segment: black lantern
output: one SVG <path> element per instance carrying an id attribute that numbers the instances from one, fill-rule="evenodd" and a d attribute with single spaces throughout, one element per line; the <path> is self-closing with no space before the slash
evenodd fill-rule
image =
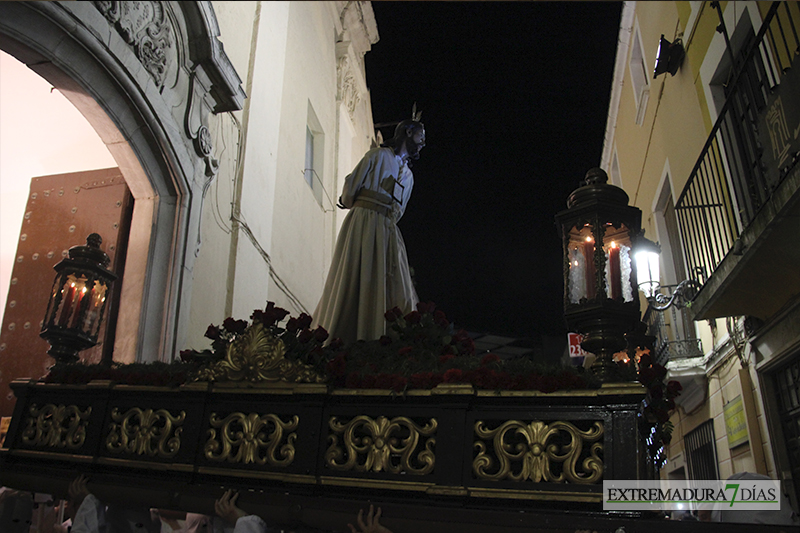
<path id="1" fill-rule="evenodd" d="M 111 258 L 99 248 L 103 239 L 95 232 L 87 237 L 85 246 L 74 246 L 69 249 L 68 256 L 54 266 L 56 274 L 40 336 L 48 341 L 51 346 L 47 353 L 59 362 L 73 362 L 78 360 L 78 352 L 96 345 L 104 313 L 110 294 L 111 283 L 118 277 L 107 269 Z"/>
<path id="2" fill-rule="evenodd" d="M 603 381 L 614 380 L 613 354 L 626 349 L 626 333 L 636 330 L 640 316 L 635 267 L 632 257 L 632 246 L 640 233 L 641 210 L 628 205 L 628 195 L 621 189 L 608 183 L 607 174 L 599 167 L 588 171 L 582 186 L 572 192 L 567 202 L 568 209 L 557 214 L 556 219 L 561 232 L 563 246 L 565 319 L 570 330 L 584 335 L 581 348 L 597 356 L 591 370 Z"/>
<path id="3" fill-rule="evenodd" d="M 685 55 L 685 50 L 681 41 L 678 39 L 671 43 L 662 34 L 659 43 L 654 70 L 654 80 L 659 75 L 667 72 L 675 76 L 680 66 Z"/>

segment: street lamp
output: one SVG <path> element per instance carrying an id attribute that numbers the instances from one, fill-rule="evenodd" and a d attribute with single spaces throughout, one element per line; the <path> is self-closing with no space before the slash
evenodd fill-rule
<path id="1" fill-rule="evenodd" d="M 702 285 L 695 279 L 687 279 L 678 284 L 668 297 L 660 291 L 659 265 L 660 245 L 640 236 L 637 240 L 636 251 L 634 255 L 636 263 L 638 287 L 644 294 L 651 308 L 657 311 L 663 311 L 674 305 L 679 309 L 687 306 L 695 298 Z"/>
<path id="2" fill-rule="evenodd" d="M 654 69 L 654 80 L 659 75 L 667 72 L 675 76 L 685 56 L 685 50 L 680 39 L 677 39 L 671 43 L 662 34 L 660 39 L 656 57 L 656 63 Z"/>
<path id="3" fill-rule="evenodd" d="M 556 219 L 560 229 L 563 245 L 565 319 L 569 328 L 583 335 L 582 348 L 597 356 L 590 370 L 604 382 L 616 379 L 613 354 L 625 349 L 627 344 L 625 335 L 636 328 L 639 322 L 639 301 L 634 281 L 636 267 L 631 256 L 633 241 L 640 232 L 642 211 L 628 204 L 628 195 L 620 188 L 607 183 L 609 177 L 601 168 L 595 168 L 588 171 L 582 186 L 575 190 L 568 198 L 567 209 L 558 213 Z"/>
<path id="4" fill-rule="evenodd" d="M 96 345 L 112 282 L 118 277 L 107 268 L 111 258 L 99 248 L 103 238 L 94 232 L 87 237 L 85 246 L 74 246 L 69 249 L 68 256 L 54 266 L 56 274 L 40 336 L 48 341 L 51 346 L 47 353 L 59 362 L 74 362 L 79 359 L 78 352 Z"/>

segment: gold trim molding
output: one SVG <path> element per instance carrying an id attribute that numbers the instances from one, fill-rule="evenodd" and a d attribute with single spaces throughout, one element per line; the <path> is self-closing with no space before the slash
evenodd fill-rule
<path id="1" fill-rule="evenodd" d="M 91 405 L 83 411 L 76 405 L 63 405 L 47 404 L 40 408 L 35 403 L 30 406 L 26 427 L 22 434 L 22 442 L 27 446 L 78 449 L 84 444 L 86 436 L 86 429 L 92 410 Z"/>
<path id="2" fill-rule="evenodd" d="M 506 480 L 521 481 L 591 484 L 598 482 L 602 477 L 604 466 L 599 454 L 603 451 L 603 444 L 599 441 L 605 432 L 601 421 L 595 421 L 590 430 L 582 431 L 570 422 L 557 421 L 548 425 L 541 421 L 525 422 L 511 420 L 503 423 L 494 429 L 489 429 L 484 421 L 476 421 L 474 428 L 475 434 L 479 440 L 474 441 L 474 447 L 478 452 L 473 461 L 473 471 L 478 479 L 496 481 Z M 581 462 L 581 472 L 577 468 L 585 445 L 589 446 L 587 455 Z M 563 463 L 560 474 L 554 471 L 553 464 Z"/>
<path id="3" fill-rule="evenodd" d="M 131 408 L 123 414 L 116 406 L 111 413 L 112 421 L 109 425 L 109 432 L 105 443 L 107 450 L 113 453 L 126 453 L 159 457 L 165 459 L 174 457 L 180 449 L 182 425 L 186 417 L 185 410 L 174 416 L 165 409 L 154 410 L 150 409 Z"/>
<path id="4" fill-rule="evenodd" d="M 314 371 L 312 367 L 296 361 L 291 361 L 285 358 L 286 349 L 282 340 L 273 336 L 260 322 L 250 326 L 245 333 L 233 340 L 226 350 L 226 357 L 202 370 L 197 377 L 197 381 L 225 381 L 258 383 L 283 381 L 293 383 L 325 383 L 326 377 Z"/>
<path id="5" fill-rule="evenodd" d="M 340 421 L 338 417 L 331 417 L 329 421 L 330 432 L 328 438 L 330 444 L 325 454 L 325 465 L 331 469 L 343 471 L 403 473 L 421 475 L 431 474 L 435 466 L 434 439 L 438 425 L 437 419 L 431 418 L 423 427 L 406 417 L 397 417 L 390 420 L 383 416 L 373 419 L 363 414 L 345 422 Z"/>
<path id="6" fill-rule="evenodd" d="M 296 452 L 294 443 L 297 437 L 296 431 L 299 426 L 299 416 L 295 415 L 284 421 L 277 415 L 252 413 L 246 414 L 237 412 L 220 419 L 216 412 L 211 414 L 209 422 L 212 427 L 208 430 L 209 438 L 204 447 L 204 458 L 214 461 L 246 464 L 253 463 L 278 467 L 286 467 L 292 463 Z"/>

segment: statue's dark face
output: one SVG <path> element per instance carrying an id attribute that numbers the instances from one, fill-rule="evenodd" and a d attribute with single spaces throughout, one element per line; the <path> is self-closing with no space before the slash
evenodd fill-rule
<path id="1" fill-rule="evenodd" d="M 410 158 L 415 160 L 419 158 L 419 153 L 425 145 L 425 132 L 424 128 L 420 128 L 413 131 L 412 135 L 406 139 L 405 143 L 406 145 L 406 150 L 408 153 Z"/>

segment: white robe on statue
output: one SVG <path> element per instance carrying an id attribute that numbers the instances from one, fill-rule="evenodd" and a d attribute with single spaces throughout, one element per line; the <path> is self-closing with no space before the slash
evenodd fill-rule
<path id="1" fill-rule="evenodd" d="M 397 305 L 405 314 L 415 309 L 418 298 L 412 283 L 404 242 L 397 225 L 407 206 L 413 186 L 413 173 L 391 148 L 375 148 L 368 151 L 350 175 L 346 177 L 340 202 L 350 210 L 344 220 L 339 234 L 323 294 L 313 316 L 316 325 L 321 325 L 328 331 L 332 339 L 337 337 L 346 342 L 377 339 L 384 334 L 386 325 L 385 312 Z"/>

